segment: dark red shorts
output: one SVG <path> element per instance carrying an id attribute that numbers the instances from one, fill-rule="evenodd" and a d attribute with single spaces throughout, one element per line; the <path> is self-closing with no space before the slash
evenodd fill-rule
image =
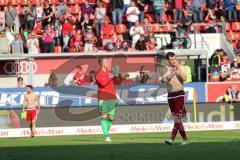
<path id="1" fill-rule="evenodd" d="M 180 91 L 176 92 L 173 92 L 168 94 L 168 101 L 171 112 L 175 115 L 173 116 L 179 115 L 183 117 L 187 116 L 186 115 L 186 111 L 184 99 L 185 99 L 185 95 L 184 91 Z"/>
<path id="2" fill-rule="evenodd" d="M 26 117 L 27 121 L 37 120 L 37 109 L 36 108 L 34 109 L 27 109 L 26 113 L 27 111 L 27 113 Z"/>

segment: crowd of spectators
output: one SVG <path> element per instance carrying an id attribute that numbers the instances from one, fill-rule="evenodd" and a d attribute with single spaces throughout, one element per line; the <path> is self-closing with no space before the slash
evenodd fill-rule
<path id="1" fill-rule="evenodd" d="M 10 2 L 0 1 L 0 30 L 1 34 L 0 41 L 0 53 L 12 53 L 16 54 L 27 53 L 35 54 L 39 53 L 68 52 L 92 52 L 102 50 L 106 50 L 110 51 L 117 50 L 156 50 L 157 46 L 154 34 L 161 31 L 159 29 L 153 28 L 152 24 L 162 24 L 166 25 L 173 24 L 178 25 L 189 31 L 191 24 L 196 22 L 207 22 L 206 32 L 223 32 L 226 28 L 226 21 L 230 22 L 237 21 L 240 17 L 240 2 L 236 0 L 143 0 L 8 0 Z"/>
<path id="2" fill-rule="evenodd" d="M 119 71 L 119 76 L 120 76 L 122 80 L 121 84 L 124 85 L 129 85 L 137 83 L 143 84 L 152 83 L 153 76 L 151 74 L 147 69 L 145 66 L 141 66 L 138 72 L 137 71 L 135 76 L 130 76 L 130 74 L 128 73 L 120 73 Z M 91 71 L 87 72 L 83 70 L 81 66 L 76 66 L 71 83 L 71 85 L 78 86 L 94 85 L 96 84 L 95 73 L 96 73 L 95 71 Z M 53 81 L 51 75 L 49 78 L 49 81 Z M 112 74 L 114 74 L 113 71 L 112 69 Z M 54 85 L 49 85 L 52 86 Z"/>
<path id="3" fill-rule="evenodd" d="M 229 60 L 227 53 L 222 49 L 217 49 L 211 57 L 209 61 L 210 62 L 211 70 L 211 74 L 214 76 L 216 76 L 216 74 L 214 75 L 213 73 L 219 73 L 219 78 L 217 78 L 217 81 L 234 80 L 239 80 L 240 78 L 240 53 L 236 54 L 236 58 L 233 61 Z"/>

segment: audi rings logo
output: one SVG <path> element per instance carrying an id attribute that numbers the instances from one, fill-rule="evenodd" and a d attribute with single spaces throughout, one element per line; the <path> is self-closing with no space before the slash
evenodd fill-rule
<path id="1" fill-rule="evenodd" d="M 18 63 L 16 62 L 9 62 L 5 63 L 4 68 L 4 72 L 7 74 L 19 74 L 17 73 L 25 74 L 29 73 L 29 64 L 32 63 L 33 69 L 32 69 L 34 74 L 35 72 L 36 74 L 37 68 L 37 64 L 34 62 L 32 62 L 22 61 Z"/>

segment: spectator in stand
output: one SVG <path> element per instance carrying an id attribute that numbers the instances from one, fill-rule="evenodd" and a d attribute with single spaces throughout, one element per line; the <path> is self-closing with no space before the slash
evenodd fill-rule
<path id="1" fill-rule="evenodd" d="M 235 103 L 238 102 L 239 102 L 239 97 L 240 99 L 239 94 L 238 87 L 235 85 L 231 87 L 231 101 Z"/>
<path id="2" fill-rule="evenodd" d="M 36 7 L 36 20 L 42 20 L 43 18 L 43 6 L 41 2 L 37 2 Z"/>
<path id="3" fill-rule="evenodd" d="M 226 0 L 226 9 L 228 12 L 228 21 L 231 22 L 232 22 L 232 15 L 233 17 L 233 21 L 237 21 L 237 9 L 236 11 L 237 3 L 238 3 L 237 0 Z"/>
<path id="4" fill-rule="evenodd" d="M 153 0 L 154 11 L 155 17 L 157 23 L 161 22 L 161 24 L 164 24 L 164 18 L 163 20 L 164 10 L 164 0 Z M 178 11 L 178 9 L 175 10 Z"/>
<path id="5" fill-rule="evenodd" d="M 90 18 L 94 12 L 94 9 L 90 6 L 89 1 L 90 0 L 85 0 L 84 3 L 84 5 L 82 5 L 81 10 L 81 14 L 82 18 L 86 13 Z"/>
<path id="6" fill-rule="evenodd" d="M 43 39 L 43 43 L 44 53 L 53 53 L 54 51 L 54 34 L 55 34 L 51 24 L 50 23 L 47 27 L 47 28 L 44 33 Z"/>
<path id="7" fill-rule="evenodd" d="M 151 37 L 149 41 L 147 43 L 147 50 L 151 51 L 156 50 L 157 45 L 156 41 L 154 37 Z"/>
<path id="8" fill-rule="evenodd" d="M 193 14 L 194 22 L 202 22 L 203 20 L 203 11 L 205 3 L 204 1 L 206 0 L 192 0 L 193 8 Z"/>
<path id="9" fill-rule="evenodd" d="M 140 13 L 139 9 L 136 7 L 136 2 L 133 0 L 131 0 L 130 6 L 127 10 L 126 12 L 128 24 L 128 28 L 130 28 L 135 25 L 136 21 L 140 20 L 139 19 L 139 16 L 138 16 Z"/>
<path id="10" fill-rule="evenodd" d="M 104 20 L 106 16 L 106 8 L 103 7 L 103 4 L 101 0 L 98 0 L 98 4 L 96 5 L 98 5 L 95 11 L 95 16 L 96 32 L 96 36 L 99 37 L 100 35 L 100 31 Z"/>
<path id="11" fill-rule="evenodd" d="M 135 25 L 130 28 L 130 35 L 132 38 L 132 43 L 135 45 L 140 38 L 140 35 L 143 35 L 144 33 L 143 27 L 139 24 L 139 21 L 136 21 Z"/>
<path id="12" fill-rule="evenodd" d="M 51 69 L 50 72 L 50 77 L 49 75 L 47 86 L 57 86 L 57 77 L 53 69 Z"/>
<path id="13" fill-rule="evenodd" d="M 143 26 L 144 32 L 145 42 L 148 42 L 150 36 L 152 32 L 152 28 L 150 23 L 149 22 L 148 18 L 145 17 L 144 20 Z"/>
<path id="14" fill-rule="evenodd" d="M 219 49 L 215 50 L 215 51 L 211 57 L 209 61 L 210 65 L 211 66 L 215 66 L 216 67 L 220 66 L 221 62 L 221 58 L 222 50 L 220 49 Z"/>
<path id="15" fill-rule="evenodd" d="M 85 41 L 84 48 L 84 52 L 93 52 L 94 50 L 94 44 L 95 38 L 94 34 L 92 30 L 92 27 L 88 26 L 87 30 L 84 35 L 84 43 Z"/>
<path id="16" fill-rule="evenodd" d="M 0 6 L 0 32 L 4 31 L 5 27 L 5 16 L 4 7 L 2 6 Z"/>
<path id="17" fill-rule="evenodd" d="M 140 35 L 140 39 L 137 41 L 136 46 L 135 45 L 136 50 L 142 51 L 147 50 L 147 47 L 144 39 L 144 35 Z"/>
<path id="18" fill-rule="evenodd" d="M 123 36 L 122 34 L 117 34 L 116 36 L 115 47 L 117 51 L 118 49 L 118 51 L 123 49 L 122 43 L 123 44 L 124 43 Z"/>
<path id="19" fill-rule="evenodd" d="M 123 12 L 124 4 L 123 0 L 111 0 L 110 2 L 110 6 L 112 10 L 112 19 L 113 17 L 112 21 L 115 27 L 116 24 L 122 24 L 122 20 Z"/>
<path id="20" fill-rule="evenodd" d="M 174 11 L 173 9 L 174 15 L 174 24 L 178 23 L 177 22 L 178 20 L 178 22 L 182 20 L 182 16 L 183 6 L 183 0 L 174 0 Z"/>
<path id="21" fill-rule="evenodd" d="M 187 11 L 189 10 L 184 10 L 183 12 L 184 14 L 183 15 L 181 23 L 180 21 L 179 24 L 182 28 L 183 29 L 187 32 L 189 33 L 190 29 L 190 27 L 192 24 L 192 14 Z"/>
<path id="22" fill-rule="evenodd" d="M 64 34 L 63 37 L 63 52 L 69 52 L 70 50 L 70 44 L 69 46 L 70 38 L 71 36 L 68 34 Z"/>
<path id="23" fill-rule="evenodd" d="M 76 18 L 72 15 L 69 9 L 67 9 L 64 13 L 63 11 L 63 15 L 61 17 L 61 21 L 64 22 L 65 22 L 66 19 L 68 19 L 71 24 L 74 24 L 76 22 Z"/>
<path id="24" fill-rule="evenodd" d="M 22 77 L 18 77 L 17 80 L 17 88 L 21 88 L 26 87 L 24 85 L 23 78 Z"/>
<path id="25" fill-rule="evenodd" d="M 111 45 L 113 42 L 113 40 L 114 36 L 113 38 L 115 31 L 114 26 L 111 24 L 109 24 L 109 19 L 107 18 L 105 18 L 103 26 L 101 28 L 101 32 L 102 46 L 105 47 L 106 47 L 106 45 L 110 43 Z"/>
<path id="26" fill-rule="evenodd" d="M 145 67 L 146 66 L 141 66 L 139 73 L 139 77 L 136 78 L 136 81 L 137 83 L 141 83 L 145 84 L 149 81 L 150 77 L 149 78 L 148 72 Z"/>
<path id="27" fill-rule="evenodd" d="M 83 82 L 85 77 L 85 73 L 83 71 L 81 66 L 77 66 L 76 69 L 76 71 L 73 77 L 73 85 L 80 86 L 82 82 Z"/>
<path id="28" fill-rule="evenodd" d="M 34 29 L 36 14 L 36 8 L 32 5 L 32 1 L 30 0 L 27 1 L 27 6 L 24 7 L 22 12 L 23 12 L 22 14 L 24 15 L 26 20 L 25 27 L 26 28 L 29 30 L 33 30 Z"/>
<path id="29" fill-rule="evenodd" d="M 125 74 L 124 78 L 121 84 L 124 85 L 129 85 L 134 84 L 134 80 L 130 78 L 130 75 L 129 74 Z"/>
<path id="30" fill-rule="evenodd" d="M 11 46 L 13 55 L 14 54 L 23 54 L 24 53 L 23 46 L 23 42 L 20 36 L 18 35 L 20 34 L 15 34 L 15 38 L 12 43 Z"/>
<path id="31" fill-rule="evenodd" d="M 236 49 L 239 53 L 240 49 L 240 40 L 238 40 L 236 44 Z"/>
<path id="32" fill-rule="evenodd" d="M 137 5 L 139 9 L 140 13 L 140 17 L 139 18 L 140 22 L 143 22 L 145 16 L 144 9 L 147 4 L 147 1 L 149 0 L 137 0 Z"/>
<path id="33" fill-rule="evenodd" d="M 214 10 L 217 4 L 216 5 L 217 1 L 216 3 L 217 0 L 206 0 L 206 7 L 207 9 L 211 9 Z"/>
<path id="34" fill-rule="evenodd" d="M 187 10 L 188 14 L 192 16 L 190 17 L 193 18 L 194 11 L 194 7 L 191 0 L 187 0 L 187 2 L 185 4 L 185 10 Z"/>
<path id="35" fill-rule="evenodd" d="M 130 1 L 132 0 L 123 0 L 124 2 L 124 7 L 123 11 L 125 14 L 127 10 L 130 5 Z"/>
<path id="36" fill-rule="evenodd" d="M 36 37 L 34 32 L 32 32 L 29 36 L 28 40 L 27 41 L 27 46 L 29 55 L 30 54 L 38 54 L 39 52 L 39 42 L 37 38 Z"/>
<path id="37" fill-rule="evenodd" d="M 218 26 L 218 30 L 221 34 L 222 33 L 226 35 L 226 24 L 227 26 L 225 19 L 225 17 L 223 16 L 221 16 L 220 20 L 217 24 Z"/>
<path id="38" fill-rule="evenodd" d="M 173 18 L 173 14 L 174 16 L 173 12 L 174 6 L 174 1 L 172 0 L 166 0 L 165 3 L 166 1 L 165 5 L 166 4 L 165 12 L 168 20 L 174 19 Z"/>
<path id="39" fill-rule="evenodd" d="M 6 27 L 6 31 L 5 32 L 6 36 L 8 39 L 10 43 L 11 45 L 14 39 L 14 37 L 13 33 L 12 33 L 10 28 L 8 27 Z"/>
<path id="40" fill-rule="evenodd" d="M 238 69 L 240 69 L 240 55 L 239 52 L 236 56 L 236 57 L 232 63 L 231 64 L 231 68 Z"/>
<path id="41" fill-rule="evenodd" d="M 53 19 L 54 13 L 53 15 L 53 10 L 49 4 L 49 0 L 46 0 L 44 9 L 43 10 L 43 24 L 42 24 L 44 28 L 47 27 L 48 24 L 52 24 L 53 23 Z"/>
<path id="42" fill-rule="evenodd" d="M 10 43 L 7 37 L 6 38 L 6 34 L 3 32 L 1 32 L 0 35 L 0 54 L 9 54 L 10 52 Z"/>
<path id="43" fill-rule="evenodd" d="M 225 5 L 224 7 L 225 3 L 224 0 L 216 0 L 215 3 L 215 8 L 214 8 L 217 18 L 218 19 L 219 19 L 223 16 L 225 16 Z"/>
<path id="44" fill-rule="evenodd" d="M 62 32 L 62 25 L 59 20 L 60 19 L 56 19 L 53 27 L 55 32 L 55 39 L 54 37 L 55 41 L 55 46 L 61 46 L 62 44 L 63 35 Z"/>
<path id="45" fill-rule="evenodd" d="M 95 75 L 96 74 L 95 71 L 90 71 L 88 76 L 87 74 L 84 79 L 85 79 L 85 82 L 89 85 L 95 85 L 96 84 L 96 80 Z"/>
<path id="46" fill-rule="evenodd" d="M 221 64 L 220 62 L 221 68 L 221 75 L 220 80 L 223 80 L 221 81 L 228 79 L 226 78 L 230 77 L 231 73 L 231 67 L 230 60 L 229 60 L 227 55 L 224 51 L 223 54 L 221 57 Z"/>
<path id="47" fill-rule="evenodd" d="M 62 27 L 62 32 L 63 34 L 67 34 L 71 36 L 73 31 L 73 25 L 71 24 L 69 19 L 67 18 L 64 23 Z"/>
<path id="48" fill-rule="evenodd" d="M 209 9 L 206 17 L 205 20 L 208 24 L 207 28 L 207 32 L 210 33 L 216 33 L 217 27 L 216 17 L 213 10 Z"/>
<path id="49" fill-rule="evenodd" d="M 44 32 L 44 30 L 42 26 L 42 21 L 40 20 L 36 20 L 36 24 L 35 25 L 34 30 L 33 30 L 36 35 L 36 39 L 37 37 L 39 42 L 40 51 L 43 51 L 42 44 L 42 40 Z"/>
<path id="50" fill-rule="evenodd" d="M 10 28 L 11 30 L 12 31 L 17 32 L 17 27 L 16 29 L 17 25 L 16 27 L 17 24 L 19 28 L 18 15 L 17 10 L 13 7 L 11 2 L 8 2 L 7 5 L 7 10 L 5 14 L 6 21 L 4 22 L 6 22 L 6 26 Z"/>
<path id="51" fill-rule="evenodd" d="M 61 18 L 63 14 L 67 11 L 67 7 L 65 3 L 64 4 L 64 0 L 59 0 L 59 4 L 56 8 L 56 18 L 59 19 Z"/>
<path id="52" fill-rule="evenodd" d="M 74 29 L 73 32 L 73 36 L 71 38 L 69 43 L 70 47 L 70 52 L 81 52 L 83 51 L 82 36 L 81 31 L 79 28 L 78 30 Z"/>
<path id="53" fill-rule="evenodd" d="M 85 30 L 86 31 L 88 27 L 92 27 L 93 25 L 93 24 L 92 20 L 90 20 L 88 15 L 86 14 L 84 14 L 84 19 L 81 24 L 82 30 L 85 34 Z"/>

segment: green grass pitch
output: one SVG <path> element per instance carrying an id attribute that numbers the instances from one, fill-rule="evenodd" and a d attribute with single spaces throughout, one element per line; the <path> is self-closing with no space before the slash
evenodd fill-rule
<path id="1" fill-rule="evenodd" d="M 193 132 L 188 132 L 188 136 L 191 143 L 187 146 L 180 146 L 181 139 L 178 134 L 175 145 L 169 146 L 163 143 L 170 133 L 153 133 L 131 134 L 112 134 L 112 144 L 105 144 L 101 135 L 64 136 L 25 138 L 8 138 L 0 139 L 0 160 L 149 160 L 209 160 L 240 160 L 240 130 L 231 130 L 229 131 L 215 131 Z"/>

